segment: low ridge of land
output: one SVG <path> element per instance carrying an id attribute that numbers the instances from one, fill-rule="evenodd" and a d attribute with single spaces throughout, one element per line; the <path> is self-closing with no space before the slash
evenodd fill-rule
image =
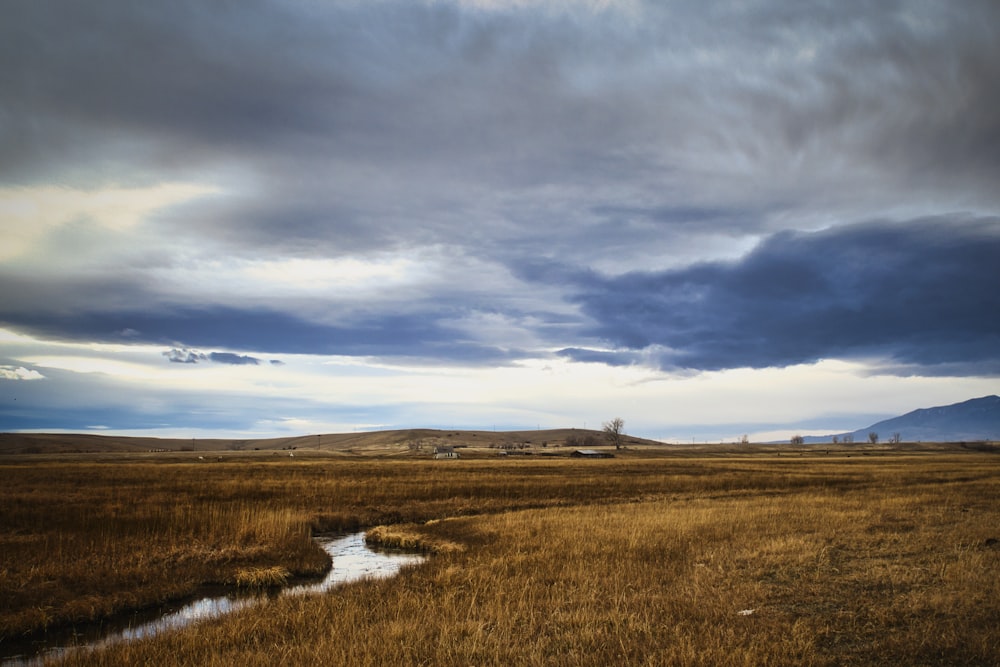
<path id="1" fill-rule="evenodd" d="M 783 456 L 824 455 L 877 455 L 892 452 L 919 452 L 973 450 L 988 453 L 1000 453 L 1000 443 L 991 442 L 855 443 L 806 443 L 798 446 L 785 443 L 734 444 L 728 443 L 671 444 L 627 435 L 623 437 L 621 452 L 610 444 L 602 431 L 567 428 L 563 429 L 504 431 L 414 429 L 307 435 L 260 439 L 187 439 L 64 433 L 0 433 L 0 455 L 133 454 L 161 454 L 210 459 L 260 455 L 292 455 L 380 457 L 430 457 L 440 448 L 451 447 L 461 457 L 481 458 L 503 454 L 518 456 L 565 456 L 577 449 L 596 449 L 627 456 L 632 453 L 684 456 L 722 456 L 748 454 Z"/>
<path id="2" fill-rule="evenodd" d="M 564 429 L 510 431 L 494 431 L 415 429 L 376 431 L 333 434 L 318 434 L 262 439 L 187 439 L 64 433 L 0 433 L 0 454 L 41 454 L 139 452 L 193 452 L 200 453 L 304 450 L 359 455 L 428 454 L 436 447 L 450 446 L 459 451 L 480 452 L 557 452 L 559 448 L 602 448 L 610 445 L 601 431 L 568 428 Z M 660 442 L 626 435 L 621 444 L 630 447 L 664 447 Z"/>

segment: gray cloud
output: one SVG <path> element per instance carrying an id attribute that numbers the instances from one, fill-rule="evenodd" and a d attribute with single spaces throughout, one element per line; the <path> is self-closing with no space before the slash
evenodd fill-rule
<path id="1" fill-rule="evenodd" d="M 254 357 L 246 355 L 240 355 L 232 353 L 220 352 L 213 352 L 208 355 L 210 362 L 232 365 L 257 365 L 262 362 Z"/>
<path id="2" fill-rule="evenodd" d="M 261 360 L 251 356 L 225 352 L 218 352 L 204 353 L 188 349 L 173 348 L 162 353 L 171 363 L 177 363 L 194 364 L 202 362 L 210 362 L 231 365 L 259 365 Z"/>
<path id="3" fill-rule="evenodd" d="M 193 363 L 203 362 L 257 364 L 261 359 L 229 353 L 204 353 L 192 348 L 218 346 L 274 353 L 318 354 L 382 357 L 474 365 L 503 364 L 531 355 L 527 350 L 481 343 L 447 321 L 456 313 L 436 307 L 405 314 L 377 314 L 336 325 L 311 321 L 271 308 L 242 309 L 226 307 L 164 309 L 154 313 L 140 310 L 102 311 L 95 309 L 80 313 L 22 313 L 15 316 L 0 316 L 0 324 L 47 339 L 77 341 L 119 341 L 117 333 L 127 326 L 141 332 L 132 342 L 157 343 L 168 341 L 193 347 L 173 347 L 162 354 L 173 363 Z"/>
<path id="4" fill-rule="evenodd" d="M 265 354 L 289 353 L 376 356 L 472 365 L 502 364 L 555 351 L 576 360 L 700 369 L 793 364 L 823 358 L 879 357 L 887 372 L 935 374 L 995 368 L 997 343 L 995 259 L 1000 173 L 1000 5 L 989 0 L 936 4 L 899 0 L 852 6 L 837 2 L 637 3 L 638 12 L 529 2 L 499 11 L 464 8 L 451 1 L 172 3 L 88 3 L 4 2 L 0 34 L 0 185 L 89 187 L 205 180 L 222 191 L 158 213 L 130 234 L 74 222 L 39 243 L 36 257 L 0 266 L 0 324 L 47 338 L 177 345 L 165 355 L 170 362 L 262 363 Z M 283 301 L 252 293 L 229 303 L 207 282 L 198 290 L 171 289 L 153 267 L 181 268 L 196 248 L 204 257 L 328 258 L 429 248 L 456 259 L 444 277 L 400 295 L 387 289 L 369 302 L 343 309 L 349 289 Z M 486 313 L 516 324 L 520 339 L 483 335 L 462 324 Z M 194 349 L 244 349 L 262 357 L 198 352 Z"/>
<path id="5" fill-rule="evenodd" d="M 906 1 L 869 4 L 863 13 L 837 3 L 751 3 L 704 8 L 702 3 L 642 4 L 638 14 L 524 8 L 497 12 L 460 9 L 456 4 L 403 2 L 302 4 L 257 2 L 237 8 L 181 2 L 151 8 L 125 2 L 75 7 L 45 1 L 8 6 L 0 33 L 4 96 L 3 179 L 25 183 L 60 172 L 63 180 L 143 179 L 236 166 L 251 178 L 246 191 L 164 219 L 175 233 L 209 236 L 232 247 L 301 253 L 337 254 L 367 248 L 455 242 L 475 225 L 476 253 L 492 254 L 492 246 L 542 246 L 584 262 L 596 258 L 603 210 L 639 212 L 615 217 L 615 236 L 628 248 L 648 246 L 652 229 L 673 227 L 680 211 L 689 226 L 714 229 L 720 224 L 750 233 L 782 229 L 785 210 L 816 216 L 815 205 L 870 217 L 873 208 L 899 205 L 903 194 L 921 207 L 947 201 L 962 208 L 996 208 L 999 152 L 1000 8 L 987 1 L 938 8 Z M 724 221 L 698 212 L 730 210 Z"/>
<path id="6" fill-rule="evenodd" d="M 966 374 L 996 371 L 1000 357 L 1000 298 L 993 286 L 1000 284 L 1000 219 L 936 218 L 900 223 L 872 223 L 841 227 L 811 234 L 784 232 L 768 239 L 740 261 L 705 263 L 674 271 L 632 273 L 610 279 L 591 274 L 577 276 L 580 304 L 597 325 L 590 331 L 623 352 L 563 351 L 574 359 L 602 358 L 609 363 L 629 362 L 638 350 L 648 350 L 662 366 L 701 369 L 783 366 L 826 359 L 892 358 L 899 364 L 896 371 L 946 367 L 950 373 L 962 368 Z"/>
<path id="7" fill-rule="evenodd" d="M 583 363 L 600 363 L 612 366 L 626 366 L 639 364 L 644 362 L 644 355 L 632 350 L 604 350 L 581 348 L 565 348 L 557 352 L 559 356 Z"/>
<path id="8" fill-rule="evenodd" d="M 163 355 L 172 363 L 194 364 L 208 360 L 208 355 L 190 350 L 176 348 L 163 352 Z"/>

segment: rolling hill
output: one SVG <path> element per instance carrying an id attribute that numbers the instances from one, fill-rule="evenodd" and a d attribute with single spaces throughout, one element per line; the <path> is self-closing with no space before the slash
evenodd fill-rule
<path id="1" fill-rule="evenodd" d="M 0 433 L 0 454 L 131 453 L 157 453 L 172 452 L 209 453 L 288 452 L 305 450 L 335 454 L 377 456 L 414 455 L 428 454 L 437 446 L 446 446 L 483 453 L 501 450 L 538 453 L 558 453 L 569 448 L 608 446 L 601 431 L 568 428 L 561 429 L 514 431 L 490 431 L 419 429 L 372 431 L 335 434 L 318 434 L 265 439 L 181 439 L 64 433 Z M 659 442 L 626 435 L 623 442 L 626 446 L 647 445 L 663 445 Z"/>

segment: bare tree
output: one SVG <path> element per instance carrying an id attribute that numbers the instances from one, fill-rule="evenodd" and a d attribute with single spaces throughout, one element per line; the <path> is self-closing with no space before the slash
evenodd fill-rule
<path id="1" fill-rule="evenodd" d="M 843 437 L 843 443 L 846 444 L 853 444 L 854 440 L 854 438 L 853 434 L 845 434 Z"/>
<path id="2" fill-rule="evenodd" d="M 745 435 L 742 435 L 739 441 L 740 446 L 741 445 L 749 445 L 750 443 L 749 437 L 747 434 L 743 434 Z"/>
<path id="3" fill-rule="evenodd" d="M 794 435 L 790 440 L 790 445 L 800 445 L 804 444 L 804 437 L 800 435 Z"/>
<path id="4" fill-rule="evenodd" d="M 622 448 L 622 439 L 624 435 L 624 419 L 617 417 L 607 422 L 602 425 L 605 436 L 609 442 L 615 446 L 616 450 Z"/>
<path id="5" fill-rule="evenodd" d="M 877 444 L 879 440 L 879 434 L 873 431 L 868 433 L 868 439 L 871 444 Z"/>
<path id="6" fill-rule="evenodd" d="M 898 432 L 894 432 L 890 439 L 890 443 L 895 444 L 899 444 L 901 441 L 901 434 Z"/>

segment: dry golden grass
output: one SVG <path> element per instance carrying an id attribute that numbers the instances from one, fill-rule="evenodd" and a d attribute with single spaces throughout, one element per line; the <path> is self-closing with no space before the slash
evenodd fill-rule
<path id="1" fill-rule="evenodd" d="M 411 552 L 421 552 L 435 554 L 453 553 L 466 550 L 464 545 L 427 532 L 419 526 L 412 524 L 389 526 L 377 526 L 366 531 L 366 541 L 369 546 L 386 549 L 393 549 Z M 425 527 L 438 523 L 438 520 L 431 520 L 424 524 Z"/>
<path id="2" fill-rule="evenodd" d="M 260 536 L 273 535 L 279 524 L 325 526 L 401 522 L 372 533 L 373 540 L 413 544 L 436 555 L 395 579 L 351 585 L 327 595 L 282 598 L 210 623 L 102 651 L 69 656 L 67 664 L 260 665 L 761 665 L 1000 665 L 1000 547 L 1000 458 L 989 454 L 888 455 L 873 459 L 712 458 L 593 461 L 329 462 L 249 466 L 109 465 L 91 473 L 78 498 L 106 508 L 112 498 L 185 498 L 192 509 L 203 499 L 222 517 L 229 508 L 261 512 Z M 56 466 L 46 471 L 20 470 L 15 492 L 2 491 L 5 547 L 31 534 L 7 512 L 19 500 L 29 507 L 33 485 L 49 494 L 82 478 L 78 466 Z M 223 539 L 191 509 L 188 531 L 223 548 L 252 528 L 247 525 Z M 3 595 L 25 580 L 4 555 Z M 107 528 L 101 548 L 110 550 L 126 523 Z M 143 480 L 143 493 L 123 482 Z"/>
<path id="3" fill-rule="evenodd" d="M 253 495 L 227 484 L 206 485 L 169 466 L 72 465 L 16 466 L 5 468 L 0 498 L 0 639 L 61 623 L 89 620 L 183 596 L 208 583 L 234 583 L 240 569 L 281 565 L 297 575 L 316 575 L 328 566 L 328 558 L 311 540 L 310 517 L 293 508 L 259 501 Z"/>
<path id="4" fill-rule="evenodd" d="M 615 478 L 608 478 L 604 469 L 549 460 L 498 468 L 494 461 L 464 461 L 447 469 L 432 461 L 387 461 L 269 458 L 206 464 L 192 458 L 187 464 L 146 458 L 106 458 L 96 463 L 83 460 L 37 462 L 29 458 L 0 464 L 0 621 L 0 639 L 59 624 L 100 618 L 121 610 L 142 607 L 190 594 L 201 584 L 233 582 L 239 569 L 284 566 L 295 575 L 315 574 L 328 564 L 325 555 L 309 540 L 311 531 L 326 531 L 537 506 L 628 497 L 662 485 L 662 471 L 646 470 L 642 464 L 619 462 Z"/>
<path id="5" fill-rule="evenodd" d="M 245 588 L 265 588 L 276 587 L 284 585 L 289 581 L 291 574 L 285 567 L 279 566 L 273 566 L 269 567 L 261 567 L 245 568 L 238 571 L 234 578 L 234 585 Z"/>

